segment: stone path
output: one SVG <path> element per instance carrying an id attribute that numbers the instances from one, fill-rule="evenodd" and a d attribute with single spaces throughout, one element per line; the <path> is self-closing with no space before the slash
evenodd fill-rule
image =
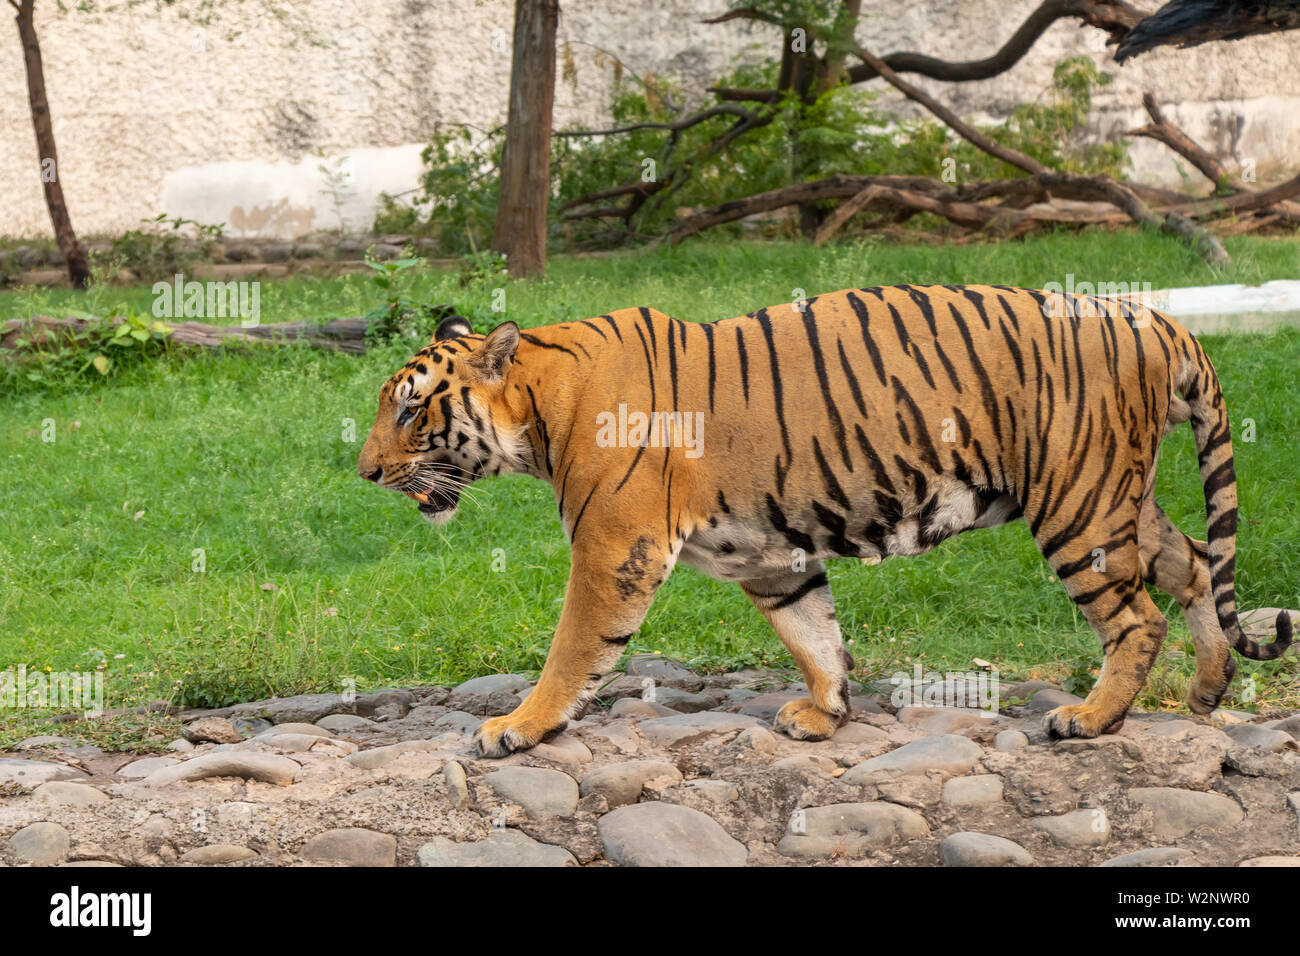
<path id="1" fill-rule="evenodd" d="M 774 710 L 803 690 L 776 673 L 754 670 L 705 677 L 654 655 L 638 655 L 604 693 L 603 704 L 543 746 L 496 761 L 476 759 L 469 740 L 485 716 L 509 712 L 532 687 L 525 677 L 492 674 L 457 686 L 389 690 L 352 699 L 320 693 L 184 714 L 187 730 L 165 757 L 109 754 L 64 737 L 34 738 L 0 759 L 0 865 L 542 865 L 1097 865 L 1120 866 L 1300 865 L 1300 714 L 1269 719 L 1222 711 L 1206 719 L 1134 712 L 1120 733 L 1093 740 L 1050 741 L 1040 730 L 1041 712 L 1072 697 L 1041 681 L 1004 689 L 1003 698 L 1029 701 L 990 718 L 968 710 L 890 706 L 888 686 L 854 687 L 854 719 L 826 742 L 796 742 L 770 730 Z"/>

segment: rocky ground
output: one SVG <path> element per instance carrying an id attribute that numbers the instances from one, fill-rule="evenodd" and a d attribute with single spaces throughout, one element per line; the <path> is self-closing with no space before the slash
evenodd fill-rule
<path id="1" fill-rule="evenodd" d="M 510 712 L 532 685 L 515 674 L 480 677 L 459 686 L 400 689 L 356 697 L 306 695 L 183 714 L 187 732 L 163 758 L 109 753 L 65 737 L 33 738 L 0 760 L 0 862 L 12 865 L 662 865 L 1300 865 L 1300 714 L 1261 722 L 1253 715 L 1220 710 L 1208 720 L 1134 712 L 1119 733 L 1094 740 L 1050 741 L 1039 728 L 1042 712 L 1078 699 L 1039 681 L 1002 689 L 1003 701 L 1028 700 L 993 716 L 951 707 L 891 707 L 888 686 L 856 687 L 854 718 L 826 742 L 795 742 L 769 729 L 777 708 L 804 691 L 773 672 L 755 670 L 704 677 L 655 655 L 639 655 L 603 693 L 603 703 L 550 742 L 503 760 L 476 759 L 469 740 L 483 717 Z"/>

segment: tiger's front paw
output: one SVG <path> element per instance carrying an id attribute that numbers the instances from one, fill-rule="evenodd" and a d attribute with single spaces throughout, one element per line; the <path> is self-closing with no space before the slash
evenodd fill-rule
<path id="1" fill-rule="evenodd" d="M 784 705 L 777 714 L 774 724 L 775 729 L 797 740 L 817 741 L 826 739 L 833 735 L 844 720 L 817 708 L 811 698 L 801 698 Z"/>
<path id="2" fill-rule="evenodd" d="M 1124 714 L 1117 720 L 1106 717 L 1100 708 L 1084 703 L 1059 707 L 1049 712 L 1044 719 L 1043 729 L 1053 738 L 1068 738 L 1072 737 L 1091 738 L 1107 732 L 1117 732 L 1124 724 Z"/>
<path id="3" fill-rule="evenodd" d="M 517 751 L 529 749 L 564 730 L 568 721 L 561 720 L 558 725 L 545 726 L 518 715 L 517 711 L 508 715 L 491 718 L 480 725 L 473 737 L 473 744 L 481 756 L 489 758 L 500 758 Z"/>
<path id="4" fill-rule="evenodd" d="M 488 758 L 502 758 L 516 751 L 530 748 L 539 742 L 527 732 L 527 723 L 510 714 L 489 719 L 479 726 L 473 737 L 473 745 L 481 756 Z"/>

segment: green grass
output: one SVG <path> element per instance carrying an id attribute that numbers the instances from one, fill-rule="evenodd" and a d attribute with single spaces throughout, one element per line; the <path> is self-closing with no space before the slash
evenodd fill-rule
<path id="1" fill-rule="evenodd" d="M 402 344 L 356 358 L 287 347 L 173 356 L 125 370 L 106 384 L 52 391 L 31 389 L 0 397 L 0 456 L 7 462 L 0 490 L 0 666 L 105 671 L 110 707 L 161 697 L 211 704 L 307 691 L 456 681 L 490 671 L 538 671 L 560 609 L 567 572 L 567 548 L 549 487 L 521 475 L 483 481 L 452 524 L 434 528 L 420 518 L 411 502 L 360 482 L 354 469 L 380 384 L 413 350 Z M 508 283 L 505 315 L 490 311 L 490 289 L 460 287 L 448 273 L 421 273 L 412 282 L 411 297 L 455 302 L 484 324 L 510 317 L 526 327 L 646 303 L 688 319 L 713 320 L 815 292 L 868 283 L 971 281 L 1039 285 L 1073 272 L 1077 279 L 1148 281 L 1158 287 L 1214 281 L 1190 252 L 1160 237 L 1121 233 L 1101 236 L 1059 236 L 1015 244 L 931 248 L 697 243 L 647 254 L 555 261 L 545 283 Z M 912 666 L 967 669 L 973 656 L 994 662 L 1005 675 L 1059 677 L 1092 663 L 1097 641 L 1038 555 L 1023 523 L 959 536 L 920 558 L 890 560 L 876 568 L 834 561 L 831 574 L 841 621 L 866 676 Z M 1243 516 L 1237 579 L 1241 606 L 1300 605 L 1300 581 L 1288 549 L 1300 539 L 1295 448 L 1300 438 L 1293 379 L 1300 362 L 1300 330 L 1204 339 L 1220 373 L 1236 423 L 1254 419 L 1257 441 L 1235 446 Z M 631 650 L 661 651 L 700 666 L 790 666 L 782 646 L 738 590 L 682 566 L 664 586 Z M 263 320 L 364 313 L 378 299 L 362 280 L 297 280 L 263 288 Z M 1159 487 L 1167 511 L 1191 534 L 1204 536 L 1203 508 L 1190 432 L 1183 427 L 1166 442 Z M 1239 282 L 1297 275 L 1295 242 L 1231 242 Z M 1175 606 L 1160 597 L 1174 624 L 1169 647 L 1189 655 L 1164 661 L 1143 702 L 1178 701 L 1191 668 L 1191 643 Z M 1260 700 L 1296 704 L 1294 663 L 1242 666 L 1265 679 Z M 51 292 L 65 310 L 87 299 Z M 41 440 L 45 419 L 55 420 L 56 442 Z M 9 311 L 30 306 L 11 294 L 0 300 Z"/>
<path id="2" fill-rule="evenodd" d="M 1152 289 L 1229 282 L 1252 284 L 1300 275 L 1300 239 L 1228 238 L 1225 243 L 1234 260 L 1231 269 L 1215 273 L 1188 247 L 1156 234 L 1132 231 L 1061 233 L 1019 242 L 933 246 L 904 246 L 859 242 L 815 248 L 801 243 L 710 241 L 588 258 L 558 257 L 550 263 L 547 282 L 506 282 L 506 316 L 492 310 L 492 288 L 461 288 L 449 270 L 429 270 L 406 276 L 405 297 L 418 302 L 453 302 L 465 314 L 491 324 L 508 316 L 523 325 L 542 325 L 628 306 L 650 305 L 684 319 L 708 320 L 740 314 L 762 305 L 792 301 L 798 288 L 809 294 L 872 284 L 994 282 L 1038 288 L 1074 274 L 1076 281 L 1150 283 Z M 329 278 L 299 277 L 261 284 L 261 322 L 362 315 L 377 305 L 380 299 L 366 274 Z M 0 318 L 80 313 L 107 315 L 124 305 L 149 315 L 155 298 L 149 285 L 99 287 L 87 293 L 66 289 L 0 291 Z"/>

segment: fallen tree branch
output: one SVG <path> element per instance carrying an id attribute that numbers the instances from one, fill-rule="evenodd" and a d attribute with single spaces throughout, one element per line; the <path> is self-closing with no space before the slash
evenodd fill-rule
<path id="1" fill-rule="evenodd" d="M 795 204 L 832 199 L 849 199 L 872 185 L 894 185 L 933 193 L 952 194 L 951 187 L 929 177 L 899 176 L 865 176 L 841 174 L 824 179 L 794 184 L 714 206 L 686 218 L 674 228 L 669 237 L 671 242 L 676 243 L 688 236 L 714 226 Z"/>
<path id="2" fill-rule="evenodd" d="M 296 343 L 355 354 L 365 353 L 366 347 L 365 334 L 368 324 L 365 318 L 343 318 L 318 325 L 307 321 L 272 323 L 245 328 L 238 325 L 218 326 L 194 321 L 170 324 L 171 333 L 167 338 L 168 343 L 193 347 L 217 347 L 230 342 L 242 341 L 279 344 Z M 0 326 L 0 348 L 15 349 L 19 340 L 24 340 L 29 346 L 82 337 L 100 327 L 99 320 L 35 316 L 29 319 L 9 319 Z M 111 328 L 120 324 L 122 319 L 112 319 L 107 325 Z"/>
<path id="3" fill-rule="evenodd" d="M 1108 177 L 1099 175 L 1087 177 L 1052 172 L 1042 163 L 1019 151 L 995 142 L 962 120 L 952 111 L 927 94 L 898 77 L 888 66 L 864 49 L 859 49 L 858 55 L 884 79 L 909 98 L 921 104 L 961 136 L 986 153 L 1033 174 L 1037 181 L 1050 189 L 1054 186 L 1075 192 L 1075 199 L 1099 199 L 1112 203 L 1136 221 L 1188 242 L 1210 264 L 1216 266 L 1229 264 L 1231 259 L 1221 241 L 1214 235 L 1176 211 L 1167 211 L 1161 218 L 1131 189 Z"/>
<path id="4" fill-rule="evenodd" d="M 1261 192 L 1239 192 L 1230 196 L 1187 201 L 1167 211 L 1197 218 L 1254 212 L 1272 207 L 1300 197 L 1300 172 L 1295 177 L 1269 189 Z"/>
<path id="5" fill-rule="evenodd" d="M 1216 192 L 1230 192 L 1249 191 L 1240 179 L 1231 175 L 1221 162 L 1189 137 L 1185 132 L 1168 121 L 1159 103 L 1150 91 L 1143 95 L 1143 104 L 1152 121 L 1149 125 L 1129 131 L 1129 135 L 1150 138 L 1162 143 L 1186 159 L 1214 185 Z"/>
<path id="6" fill-rule="evenodd" d="M 1186 217 L 1173 211 L 1166 211 L 1163 217 L 1159 216 L 1131 190 L 1124 185 L 1106 176 L 1082 176 L 1060 173 L 1048 173 L 1037 176 L 1038 181 L 1049 188 L 1058 187 L 1104 199 L 1122 210 L 1133 220 L 1181 239 L 1191 246 L 1212 266 L 1229 265 L 1232 259 L 1218 238 Z"/>

